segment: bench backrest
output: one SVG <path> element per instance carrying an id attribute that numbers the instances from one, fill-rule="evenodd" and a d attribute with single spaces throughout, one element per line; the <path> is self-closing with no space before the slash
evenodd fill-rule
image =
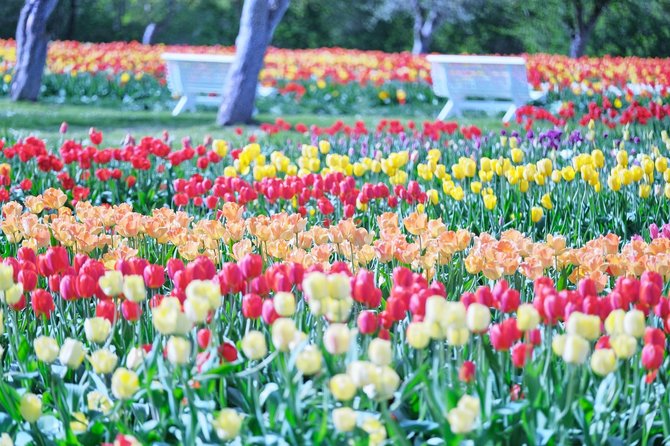
<path id="1" fill-rule="evenodd" d="M 177 53 L 164 53 L 161 57 L 166 61 L 168 86 L 173 93 L 180 94 L 221 94 L 230 68 L 234 59 L 232 55 L 187 54 Z"/>
<path id="2" fill-rule="evenodd" d="M 427 59 L 431 64 L 431 74 L 434 92 L 437 96 L 453 98 L 474 98 L 508 100 L 515 102 L 525 102 L 530 99 L 526 72 L 525 60 L 520 57 L 428 55 Z"/>

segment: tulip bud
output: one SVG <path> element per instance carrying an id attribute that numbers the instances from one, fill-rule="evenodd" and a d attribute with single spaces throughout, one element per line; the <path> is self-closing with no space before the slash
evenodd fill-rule
<path id="1" fill-rule="evenodd" d="M 351 297 L 351 285 L 350 278 L 346 274 L 340 273 L 335 274 L 330 274 L 328 277 L 328 287 L 329 297 L 336 299 L 345 299 Z"/>
<path id="2" fill-rule="evenodd" d="M 472 303 L 467 309 L 466 323 L 469 330 L 474 333 L 480 333 L 487 330 L 491 319 L 490 311 L 487 307 L 479 303 Z"/>
<path id="3" fill-rule="evenodd" d="M 114 372 L 112 378 L 111 387 L 113 395 L 117 398 L 123 400 L 131 399 L 139 388 L 139 380 L 137 375 L 134 371 L 121 367 Z"/>
<path id="4" fill-rule="evenodd" d="M 245 279 L 249 280 L 250 279 L 260 276 L 262 272 L 263 261 L 261 256 L 256 254 L 247 254 L 239 261 L 239 266 Z"/>
<path id="5" fill-rule="evenodd" d="M 71 369 L 77 369 L 83 361 L 85 354 L 83 345 L 81 342 L 71 338 L 66 338 L 60 350 L 59 359 L 61 363 Z"/>
<path id="6" fill-rule="evenodd" d="M 622 359 L 627 359 L 633 356 L 637 349 L 637 342 L 635 338 L 627 334 L 621 334 L 610 338 L 610 344 L 617 358 Z"/>
<path id="7" fill-rule="evenodd" d="M 4 263 L 0 263 L 0 291 L 5 291 L 14 285 L 13 274 L 13 267 L 10 265 Z"/>
<path id="8" fill-rule="evenodd" d="M 5 302 L 10 306 L 16 305 L 20 301 L 23 296 L 23 291 L 24 293 L 22 282 L 17 284 L 12 284 L 9 288 L 5 290 L 4 294 Z"/>
<path id="9" fill-rule="evenodd" d="M 356 426 L 357 417 L 356 412 L 352 409 L 348 407 L 342 407 L 333 409 L 332 414 L 333 425 L 337 431 L 345 433 L 353 430 Z"/>
<path id="10" fill-rule="evenodd" d="M 212 280 L 203 280 L 195 279 L 189 283 L 185 290 L 187 300 L 191 298 L 199 298 L 207 301 L 211 309 L 217 309 L 221 304 L 222 299 L 221 298 L 220 286 Z"/>
<path id="11" fill-rule="evenodd" d="M 298 354 L 296 358 L 296 367 L 304 376 L 310 376 L 315 374 L 321 370 L 323 359 L 321 352 L 315 345 L 308 345 L 300 352 Z"/>
<path id="12" fill-rule="evenodd" d="M 115 270 L 105 271 L 105 274 L 98 279 L 98 283 L 103 293 L 108 296 L 112 297 L 120 295 L 123 291 L 123 276 L 121 272 Z"/>
<path id="13" fill-rule="evenodd" d="M 664 356 L 664 348 L 658 345 L 650 344 L 643 347 L 641 354 L 641 361 L 643 366 L 648 370 L 655 370 L 659 369 L 663 362 Z"/>
<path id="14" fill-rule="evenodd" d="M 387 366 L 379 367 L 379 378 L 374 383 L 374 398 L 381 400 L 387 400 L 393 397 L 400 384 L 400 379 L 397 373 L 391 368 Z"/>
<path id="15" fill-rule="evenodd" d="M 535 329 L 539 325 L 540 321 L 540 315 L 539 313 L 532 304 L 523 304 L 518 307 L 517 312 L 517 326 L 520 331 L 526 332 Z"/>
<path id="16" fill-rule="evenodd" d="M 354 396 L 356 392 L 356 387 L 353 382 L 351 378 L 346 374 L 336 374 L 330 379 L 329 383 L 329 387 L 331 392 L 336 400 L 341 401 L 347 401 L 351 400 Z"/>
<path id="17" fill-rule="evenodd" d="M 580 312 L 572 312 L 570 315 L 566 325 L 566 333 L 572 335 L 578 335 L 588 340 L 596 340 L 600 335 L 600 329 L 601 321 L 599 317 L 594 315 L 587 315 Z"/>
<path id="18" fill-rule="evenodd" d="M 41 336 L 34 339 L 33 345 L 36 355 L 39 360 L 48 364 L 53 363 L 57 359 L 60 350 L 58 344 L 56 340 L 50 337 L 45 336 Z"/>
<path id="19" fill-rule="evenodd" d="M 474 362 L 470 361 L 464 361 L 459 370 L 459 381 L 466 383 L 470 383 L 474 381 L 476 370 L 476 366 Z"/>
<path id="20" fill-rule="evenodd" d="M 42 403 L 41 398 L 34 394 L 29 392 L 22 394 L 20 399 L 19 406 L 19 411 L 24 420 L 30 423 L 35 423 L 41 417 L 42 413 Z"/>
<path id="21" fill-rule="evenodd" d="M 167 335 L 175 333 L 181 312 L 179 300 L 173 297 L 169 297 L 162 300 L 158 306 L 152 309 L 152 322 L 157 331 L 162 334 Z"/>
<path id="22" fill-rule="evenodd" d="M 449 327 L 446 332 L 447 338 L 447 342 L 452 346 L 462 346 L 466 344 L 469 339 L 470 333 L 467 328 L 463 328 Z"/>
<path id="23" fill-rule="evenodd" d="M 106 349 L 102 349 L 96 351 L 88 357 L 88 361 L 92 366 L 95 373 L 102 375 L 111 373 L 115 368 L 118 362 L 118 358 L 116 354 Z"/>
<path id="24" fill-rule="evenodd" d="M 614 351 L 611 349 L 597 349 L 592 353 L 590 363 L 592 371 L 597 375 L 603 377 L 614 371 L 616 369 L 617 361 Z"/>
<path id="25" fill-rule="evenodd" d="M 124 277 L 123 288 L 122 288 L 124 296 L 129 300 L 135 302 L 140 302 L 146 299 L 146 290 L 143 277 L 139 275 L 133 275 L 128 275 Z"/>
<path id="26" fill-rule="evenodd" d="M 378 366 L 387 366 L 391 364 L 393 357 L 393 353 L 391 343 L 390 341 L 378 338 L 374 338 L 370 343 L 368 347 L 368 356 L 371 362 Z"/>
<path id="27" fill-rule="evenodd" d="M 326 350 L 333 355 L 338 355 L 346 353 L 348 351 L 350 343 L 350 330 L 345 324 L 335 323 L 329 326 L 324 333 L 323 340 Z"/>
<path id="28" fill-rule="evenodd" d="M 245 294 L 242 300 L 242 312 L 245 317 L 251 319 L 258 319 L 261 315 L 262 311 L 263 301 L 261 297 L 257 294 Z"/>
<path id="29" fill-rule="evenodd" d="M 294 322 L 292 319 L 284 318 L 279 318 L 272 324 L 272 338 L 273 344 L 278 351 L 285 352 L 289 351 L 290 345 L 293 341 L 296 335 L 297 330 Z"/>
<path id="30" fill-rule="evenodd" d="M 265 337 L 260 331 L 250 331 L 243 337 L 241 344 L 242 350 L 245 356 L 250 360 L 258 360 L 264 358 L 267 354 L 267 346 Z"/>
<path id="31" fill-rule="evenodd" d="M 328 279 L 326 275 L 320 272 L 316 271 L 305 276 L 302 283 L 302 287 L 305 294 L 309 299 L 311 308 L 312 300 L 320 301 L 327 297 L 329 292 L 328 285 Z"/>
<path id="32" fill-rule="evenodd" d="M 171 336 L 168 341 L 166 347 L 168 360 L 174 365 L 184 365 L 189 362 L 191 354 L 191 343 L 187 340 L 181 337 Z"/>
<path id="33" fill-rule="evenodd" d="M 359 313 L 357 320 L 357 324 L 359 332 L 364 335 L 368 334 L 372 334 L 376 332 L 378 327 L 377 315 L 372 311 L 366 310 Z"/>
<path id="34" fill-rule="evenodd" d="M 133 347 L 129 351 L 126 360 L 126 367 L 131 370 L 135 370 L 143 363 L 146 356 L 146 352 L 143 348 Z"/>
<path id="35" fill-rule="evenodd" d="M 101 317 L 87 318 L 84 323 L 84 328 L 86 337 L 89 342 L 101 344 L 106 341 L 111 331 L 111 323 L 106 319 Z"/>
<path id="36" fill-rule="evenodd" d="M 606 332 L 610 335 L 616 335 L 624 333 L 624 320 L 626 313 L 620 309 L 615 310 L 611 311 L 605 320 L 604 324 Z"/>
<path id="37" fill-rule="evenodd" d="M 275 294 L 273 301 L 274 308 L 277 313 L 280 317 L 290 317 L 295 313 L 296 309 L 296 305 L 295 298 L 293 294 L 288 292 L 280 292 Z"/>
<path id="38" fill-rule="evenodd" d="M 207 318 L 210 311 L 210 305 L 209 301 L 203 298 L 197 295 L 186 299 L 184 303 L 184 313 L 186 316 L 192 323 L 197 324 L 205 322 Z"/>
<path id="39" fill-rule="evenodd" d="M 636 309 L 634 309 L 627 312 L 624 318 L 623 324 L 625 333 L 636 338 L 640 338 L 644 335 L 645 327 L 645 317 L 643 312 Z"/>
<path id="40" fill-rule="evenodd" d="M 212 422 L 212 424 L 219 439 L 226 441 L 236 438 L 239 434 L 243 420 L 243 416 L 233 409 L 227 408 L 223 408 Z"/>
<path id="41" fill-rule="evenodd" d="M 586 361 L 590 347 L 588 342 L 582 336 L 568 334 L 565 340 L 565 344 L 562 357 L 566 363 L 581 364 Z"/>
<path id="42" fill-rule="evenodd" d="M 160 288 L 164 284 L 165 280 L 165 271 L 163 267 L 159 265 L 155 265 L 151 264 L 146 266 L 143 271 L 143 276 L 145 283 L 146 287 L 153 289 Z"/>
<path id="43" fill-rule="evenodd" d="M 472 412 L 468 410 L 457 407 L 450 410 L 447 414 L 447 419 L 451 431 L 455 434 L 466 434 L 470 432 L 474 429 L 476 418 Z"/>
<path id="44" fill-rule="evenodd" d="M 413 322 L 408 325 L 406 332 L 406 339 L 410 346 L 416 349 L 423 349 L 427 347 L 431 339 L 430 332 L 430 328 L 427 323 L 423 322 Z"/>

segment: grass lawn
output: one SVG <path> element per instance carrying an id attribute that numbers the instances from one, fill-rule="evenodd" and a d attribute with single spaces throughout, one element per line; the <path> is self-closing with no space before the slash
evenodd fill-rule
<path id="1" fill-rule="evenodd" d="M 106 144 L 120 143 L 129 132 L 135 137 L 150 136 L 160 136 L 164 130 L 168 130 L 176 141 L 187 135 L 195 141 L 201 141 L 204 136 L 225 137 L 233 129 L 220 127 L 215 124 L 216 110 L 206 109 L 193 113 L 186 112 L 176 117 L 171 116 L 170 111 L 131 111 L 111 106 L 83 105 L 64 105 L 49 103 L 13 103 L 5 98 L 0 100 L 0 136 L 13 140 L 31 135 L 35 135 L 51 141 L 60 141 L 58 130 L 62 122 L 68 122 L 68 138 L 85 139 L 90 127 L 96 127 L 104 132 Z M 309 125 L 327 126 L 340 119 L 349 125 L 362 118 L 370 128 L 374 126 L 382 119 L 398 119 L 405 121 L 407 117 L 397 116 L 355 115 L 327 115 L 298 114 L 280 116 L 291 124 L 300 122 Z M 461 125 L 473 124 L 486 129 L 500 129 L 501 123 L 499 118 L 475 116 L 458 119 Z M 266 114 L 260 114 L 256 117 L 259 122 L 272 122 L 279 116 Z M 413 118 L 417 121 L 433 120 L 435 115 L 422 118 Z"/>

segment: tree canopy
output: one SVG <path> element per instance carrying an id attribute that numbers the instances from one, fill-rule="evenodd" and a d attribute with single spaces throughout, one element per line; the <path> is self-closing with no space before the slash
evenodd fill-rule
<path id="1" fill-rule="evenodd" d="M 195 44 L 233 44 L 238 32 L 243 0 L 61 0 L 51 17 L 48 27 L 52 38 L 86 41 L 142 40 L 147 26 L 153 22 L 156 28 L 152 37 L 152 42 Z M 557 0 L 480 0 L 475 2 L 458 2 L 457 14 L 441 19 L 433 32 L 429 50 L 437 52 L 500 53 L 543 52 L 568 54 L 574 33 L 576 3 L 583 4 L 585 18 L 599 0 L 566 1 Z M 290 48 L 312 48 L 326 46 L 394 51 L 411 50 L 414 43 L 414 15 L 411 8 L 393 8 L 394 0 L 294 0 L 275 32 L 272 45 Z M 604 55 L 666 56 L 670 54 L 670 27 L 666 24 L 670 13 L 670 0 L 653 0 L 642 2 L 630 0 L 611 0 L 600 14 L 585 46 L 585 55 Z M 3 13 L 0 17 L 0 37 L 13 37 L 23 0 L 3 0 Z"/>

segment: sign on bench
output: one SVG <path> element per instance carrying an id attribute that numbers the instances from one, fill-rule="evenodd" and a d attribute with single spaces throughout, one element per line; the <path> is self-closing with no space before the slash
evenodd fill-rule
<path id="1" fill-rule="evenodd" d="M 443 120 L 452 114 L 459 115 L 465 110 L 480 110 L 488 113 L 506 111 L 502 121 L 509 121 L 518 107 L 530 101 L 541 98 L 545 93 L 530 90 L 527 80 L 525 60 L 520 57 L 482 56 L 430 55 L 426 58 L 431 64 L 431 74 L 434 93 L 439 97 L 450 98 L 438 116 L 437 120 Z"/>
<path id="2" fill-rule="evenodd" d="M 163 53 L 161 58 L 166 61 L 168 86 L 174 96 L 181 97 L 172 113 L 173 117 L 179 114 L 184 110 L 194 111 L 198 103 L 213 105 L 217 105 L 222 101 L 221 97 L 228 73 L 234 59 L 235 55 L 189 54 L 183 53 Z"/>

